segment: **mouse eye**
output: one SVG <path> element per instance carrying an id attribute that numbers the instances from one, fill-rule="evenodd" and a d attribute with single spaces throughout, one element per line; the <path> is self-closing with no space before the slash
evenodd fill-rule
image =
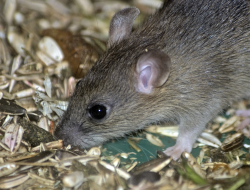
<path id="1" fill-rule="evenodd" d="M 95 105 L 89 109 L 89 113 L 92 118 L 98 120 L 102 119 L 106 116 L 107 110 L 105 106 L 101 105 Z"/>

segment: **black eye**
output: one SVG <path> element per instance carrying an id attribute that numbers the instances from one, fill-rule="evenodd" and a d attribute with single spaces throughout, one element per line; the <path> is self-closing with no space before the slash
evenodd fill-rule
<path id="1" fill-rule="evenodd" d="M 101 105 L 95 105 L 89 109 L 89 113 L 92 118 L 95 119 L 99 120 L 104 118 L 106 115 L 107 110 L 105 106 Z"/>

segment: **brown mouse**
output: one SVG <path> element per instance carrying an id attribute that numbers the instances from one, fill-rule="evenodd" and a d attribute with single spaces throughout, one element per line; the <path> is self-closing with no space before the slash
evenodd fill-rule
<path id="1" fill-rule="evenodd" d="M 57 139 L 63 139 L 65 145 L 69 144 L 83 148 L 87 148 L 98 145 L 112 138 L 117 138 L 136 130 L 141 129 L 151 124 L 170 121 L 179 124 L 179 135 L 174 146 L 166 149 L 165 153 L 177 160 L 183 151 L 190 152 L 193 144 L 205 127 L 207 123 L 223 109 L 228 107 L 232 102 L 244 97 L 250 97 L 250 8 L 248 0 L 166 0 L 161 9 L 149 18 L 135 31 L 131 32 L 133 22 L 139 13 L 138 8 L 126 8 L 115 14 L 111 21 L 108 46 L 106 53 L 98 60 L 85 77 L 77 83 L 75 91 L 70 100 L 68 108 L 55 130 L 54 134 Z"/>

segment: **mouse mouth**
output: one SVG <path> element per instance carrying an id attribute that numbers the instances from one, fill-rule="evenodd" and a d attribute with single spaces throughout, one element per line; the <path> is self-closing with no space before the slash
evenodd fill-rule
<path id="1" fill-rule="evenodd" d="M 95 134 L 92 134 L 84 132 L 81 130 L 79 130 L 79 127 L 68 127 L 65 129 L 64 130 L 63 126 L 58 125 L 54 131 L 53 135 L 56 140 L 61 140 L 63 141 L 63 145 L 66 146 L 70 145 L 72 147 L 82 149 L 91 148 L 91 147 L 100 145 L 103 141 L 103 139 L 99 137 L 95 136 Z"/>

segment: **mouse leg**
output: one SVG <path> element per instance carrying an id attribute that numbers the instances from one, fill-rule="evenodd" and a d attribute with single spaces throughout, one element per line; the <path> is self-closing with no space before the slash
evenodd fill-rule
<path id="1" fill-rule="evenodd" d="M 198 125 L 193 125 L 192 126 L 193 122 L 182 122 L 179 127 L 179 134 L 177 138 L 176 144 L 174 146 L 167 148 L 164 152 L 166 155 L 171 156 L 175 160 L 179 159 L 182 153 L 184 152 L 188 152 L 190 153 L 192 149 L 192 147 L 197 138 L 205 128 L 205 123 Z M 191 127 L 186 127 L 189 126 Z"/>

